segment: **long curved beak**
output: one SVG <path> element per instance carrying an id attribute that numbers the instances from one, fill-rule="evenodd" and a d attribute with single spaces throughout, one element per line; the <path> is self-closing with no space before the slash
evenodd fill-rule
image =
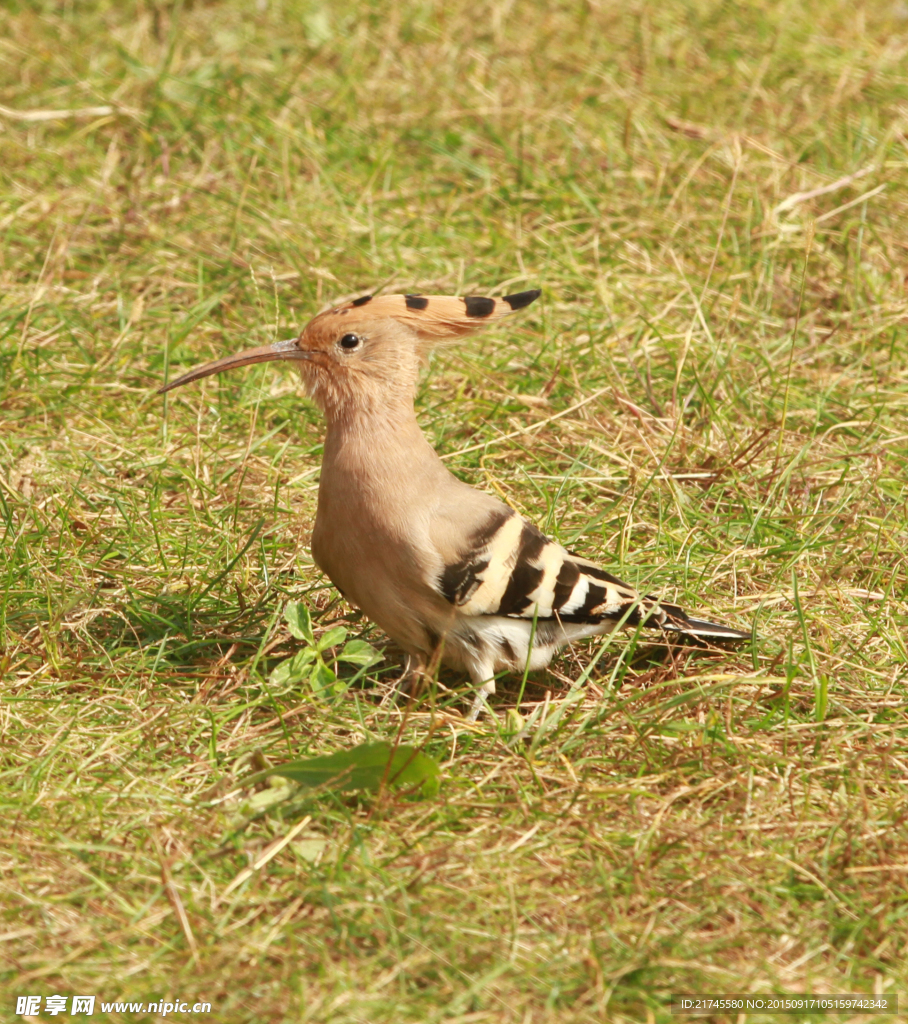
<path id="1" fill-rule="evenodd" d="M 297 339 L 290 339 L 231 355 L 203 365 L 184 374 L 158 389 L 159 395 L 177 387 L 226 370 L 266 361 L 283 360 L 304 361 L 311 358 L 311 354 L 307 351 L 300 349 L 297 344 Z"/>

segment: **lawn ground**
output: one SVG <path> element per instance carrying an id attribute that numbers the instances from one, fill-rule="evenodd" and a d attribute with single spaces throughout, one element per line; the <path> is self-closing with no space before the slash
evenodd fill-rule
<path id="1" fill-rule="evenodd" d="M 100 1010 L 100 1001 L 209 1001 L 216 1021 L 520 1024 L 669 1020 L 672 993 L 900 993 L 908 1006 L 908 650 L 908 301 L 908 8 L 902 3 L 710 2 L 306 2 L 32 2 L 6 4 L 0 31 L 0 1017 L 14 1020 L 17 996 L 96 995 L 96 1019 L 160 1020 L 159 1011 Z M 421 423 L 459 477 L 497 493 L 559 540 L 649 591 L 756 634 L 737 651 L 667 650 L 628 635 L 567 650 L 548 675 L 500 683 L 496 716 L 468 726 L 457 675 L 410 708 L 380 701 L 400 657 L 313 568 L 307 544 L 315 509 L 322 431 L 291 370 L 272 363 L 156 397 L 160 383 L 198 361 L 287 336 L 328 302 L 377 290 L 498 295 L 533 287 L 544 294 L 525 314 L 435 359 L 417 398 Z M 249 772 L 382 739 L 414 744 L 442 765 L 438 793 L 305 791 L 242 782 Z M 283 619 L 286 604 L 310 610 L 317 638 L 340 626 L 386 655 L 355 680 L 319 690 L 327 675 L 274 672 L 303 646 Z"/>

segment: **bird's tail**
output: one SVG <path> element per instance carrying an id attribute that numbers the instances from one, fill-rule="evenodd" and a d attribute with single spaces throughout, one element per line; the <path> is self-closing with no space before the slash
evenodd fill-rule
<path id="1" fill-rule="evenodd" d="M 752 639 L 752 633 L 743 631 L 721 624 L 702 619 L 691 617 L 679 606 L 660 603 L 659 608 L 665 615 L 665 619 L 659 624 L 664 631 L 681 633 L 698 639 L 730 643 L 739 643 Z"/>

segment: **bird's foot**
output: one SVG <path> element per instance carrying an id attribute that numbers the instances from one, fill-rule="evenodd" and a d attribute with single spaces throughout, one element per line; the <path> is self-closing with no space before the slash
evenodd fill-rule
<path id="1" fill-rule="evenodd" d="M 488 702 L 489 695 L 495 692 L 495 686 L 494 679 L 488 683 L 484 684 L 478 689 L 470 710 L 465 719 L 469 722 L 473 722 L 477 721 L 482 712 L 486 710 L 490 710 Z"/>
<path id="2" fill-rule="evenodd" d="M 401 675 L 389 684 L 387 692 L 380 702 L 382 706 L 409 701 L 419 696 L 425 685 L 425 667 L 423 663 L 412 657 L 408 657 Z"/>

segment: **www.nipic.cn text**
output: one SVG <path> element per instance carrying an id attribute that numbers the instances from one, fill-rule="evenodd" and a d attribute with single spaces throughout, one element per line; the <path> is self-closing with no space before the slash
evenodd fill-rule
<path id="1" fill-rule="evenodd" d="M 78 1015 L 94 1015 L 96 1003 L 101 1013 L 156 1013 L 162 1017 L 171 1014 L 203 1014 L 211 1012 L 211 1003 L 207 1002 L 190 1003 L 182 1000 L 142 1002 L 104 1002 L 93 996 L 84 995 L 68 997 L 60 995 L 42 996 L 38 995 L 18 996 L 16 1003 L 16 1015 L 21 1016 L 40 1016 L 44 1015 L 55 1017 L 61 1014 Z"/>

